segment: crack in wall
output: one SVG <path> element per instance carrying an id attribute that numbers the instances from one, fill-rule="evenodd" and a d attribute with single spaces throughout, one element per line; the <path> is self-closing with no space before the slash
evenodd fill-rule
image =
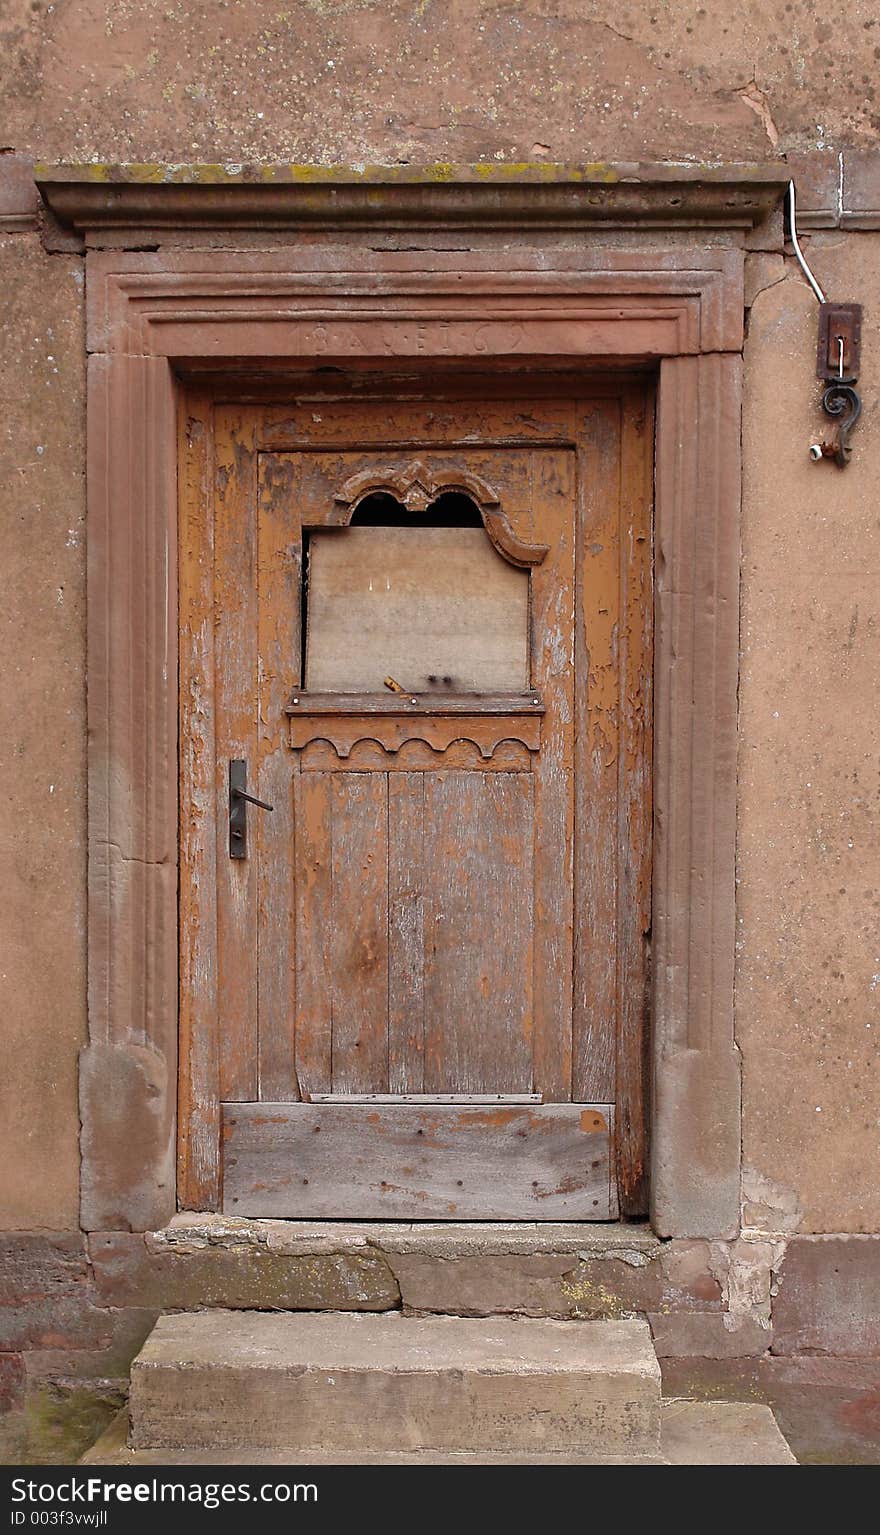
<path id="1" fill-rule="evenodd" d="M 759 119 L 773 149 L 777 149 L 779 142 L 779 134 L 772 115 L 767 94 L 758 86 L 754 76 L 747 86 L 737 92 L 739 98 Z"/>

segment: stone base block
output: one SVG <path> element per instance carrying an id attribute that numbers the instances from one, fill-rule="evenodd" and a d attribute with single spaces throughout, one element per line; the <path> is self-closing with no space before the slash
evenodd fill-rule
<path id="1" fill-rule="evenodd" d="M 305 1452 L 384 1453 L 403 1450 L 656 1454 L 660 1427 L 660 1375 L 646 1323 L 444 1318 L 415 1319 L 396 1315 L 215 1313 L 162 1317 L 131 1370 L 132 1447 L 228 1449 L 241 1446 L 284 1447 L 297 1457 Z"/>

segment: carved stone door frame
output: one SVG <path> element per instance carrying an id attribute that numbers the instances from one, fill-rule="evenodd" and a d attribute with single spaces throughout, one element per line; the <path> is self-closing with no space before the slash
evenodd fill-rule
<path id="1" fill-rule="evenodd" d="M 178 761 L 177 756 L 177 379 L 199 366 L 239 377 L 252 365 L 341 365 L 370 359 L 509 366 L 656 364 L 658 372 L 655 532 L 655 646 L 652 1220 L 660 1236 L 730 1237 L 739 1229 L 740 1075 L 733 1012 L 743 254 L 735 234 L 767 215 L 782 190 L 778 169 L 738 168 L 737 176 L 663 169 L 624 181 L 578 173 L 513 178 L 466 172 L 437 183 L 414 175 L 324 174 L 278 198 L 279 184 L 228 179 L 220 191 L 197 177 L 153 181 L 125 172 L 97 179 L 88 167 L 41 170 L 37 180 L 54 213 L 86 235 L 88 392 L 89 1039 L 81 1057 L 82 1223 L 86 1229 L 151 1229 L 167 1223 L 176 1206 Z M 589 240 L 588 231 L 608 219 L 645 229 L 645 249 Z M 241 249 L 214 248 L 205 227 L 274 231 L 269 239 L 240 234 Z M 473 238 L 437 240 L 453 223 Z M 728 231 L 702 242 L 694 225 Z"/>

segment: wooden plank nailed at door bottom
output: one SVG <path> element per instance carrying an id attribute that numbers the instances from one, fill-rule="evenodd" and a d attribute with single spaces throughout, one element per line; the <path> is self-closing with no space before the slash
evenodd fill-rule
<path id="1" fill-rule="evenodd" d="M 583 1220 L 614 1219 L 610 1180 L 611 1104 L 472 1105 L 360 1103 L 227 1103 L 223 1105 L 224 1213 L 281 1218 Z"/>
<path id="2" fill-rule="evenodd" d="M 431 1104 L 463 1105 L 542 1104 L 542 1095 L 538 1093 L 435 1093 L 373 1093 L 357 1094 L 311 1093 L 307 1100 L 313 1104 L 331 1104 L 374 1103 L 396 1105 L 403 1103 L 414 1103 L 424 1106 Z"/>

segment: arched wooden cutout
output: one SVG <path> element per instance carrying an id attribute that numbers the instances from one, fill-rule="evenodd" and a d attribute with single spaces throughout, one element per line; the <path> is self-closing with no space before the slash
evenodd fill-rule
<path id="1" fill-rule="evenodd" d="M 488 537 L 499 554 L 511 564 L 520 568 L 530 568 L 540 564 L 548 553 L 548 546 L 527 543 L 516 536 L 501 508 L 499 496 L 488 483 L 461 465 L 432 471 L 423 461 L 416 459 L 408 463 L 368 469 L 350 477 L 335 495 L 335 501 L 348 509 L 348 522 L 361 501 L 369 495 L 383 492 L 393 496 L 410 511 L 427 511 L 442 493 L 453 491 L 465 494 L 473 501 L 479 511 Z"/>

